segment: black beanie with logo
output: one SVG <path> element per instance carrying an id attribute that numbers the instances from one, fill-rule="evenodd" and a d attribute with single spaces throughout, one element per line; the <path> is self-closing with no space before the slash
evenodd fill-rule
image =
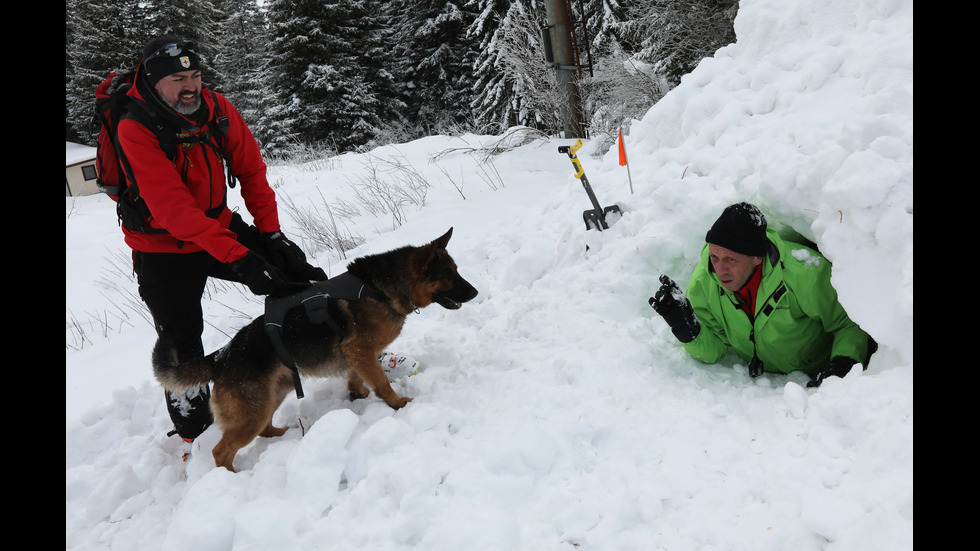
<path id="1" fill-rule="evenodd" d="M 165 35 L 148 42 L 143 50 L 143 75 L 147 80 L 148 84 L 152 87 L 161 79 L 172 74 L 189 70 L 202 70 L 202 63 L 195 44 L 173 35 Z"/>
<path id="2" fill-rule="evenodd" d="M 706 234 L 705 241 L 748 256 L 766 256 L 768 247 L 768 239 L 766 235 L 767 222 L 762 212 L 755 206 L 749 203 L 743 202 L 728 206 Z"/>

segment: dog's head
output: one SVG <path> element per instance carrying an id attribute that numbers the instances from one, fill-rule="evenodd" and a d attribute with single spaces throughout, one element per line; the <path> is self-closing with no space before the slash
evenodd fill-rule
<path id="1" fill-rule="evenodd" d="M 419 309 L 433 303 L 437 303 L 447 309 L 457 309 L 478 295 L 478 291 L 458 273 L 456 263 L 445 249 L 452 234 L 452 227 L 446 234 L 417 250 L 414 261 L 414 269 L 419 283 L 415 285 L 412 300 Z"/>

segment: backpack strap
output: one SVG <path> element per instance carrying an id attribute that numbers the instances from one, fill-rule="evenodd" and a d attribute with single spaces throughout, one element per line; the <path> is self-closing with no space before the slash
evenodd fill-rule
<path id="1" fill-rule="evenodd" d="M 117 213 L 121 223 L 131 230 L 155 234 L 168 234 L 168 230 L 149 227 L 147 222 L 152 215 L 140 196 L 138 185 L 130 163 L 118 143 L 118 125 L 120 120 L 127 118 L 134 120 L 152 132 L 158 139 L 161 149 L 169 160 L 175 161 L 180 144 L 195 143 L 209 146 L 223 159 L 229 185 L 234 188 L 234 177 L 231 173 L 229 157 L 222 146 L 212 143 L 210 129 L 201 136 L 186 136 L 179 139 L 177 130 L 147 104 L 131 99 L 120 105 L 129 85 L 124 85 L 120 90 L 119 95 L 113 94 L 111 101 L 118 102 L 112 106 L 113 112 L 121 113 L 111 125 L 113 144 L 120 162 L 121 177 L 119 182 L 128 182 L 125 188 L 118 196 Z M 227 208 L 227 192 L 221 203 L 204 212 L 210 218 L 216 218 Z M 225 131 L 228 126 L 227 117 L 223 117 Z M 223 133 L 220 141 L 225 142 Z"/>
<path id="2" fill-rule="evenodd" d="M 116 105 L 112 106 L 118 115 L 113 122 L 112 137 L 123 174 L 119 181 L 126 183 L 125 188 L 118 193 L 117 215 L 122 225 L 132 230 L 144 233 L 161 234 L 170 233 L 163 229 L 149 227 L 147 222 L 151 217 L 151 213 L 140 196 L 138 183 L 130 163 L 119 144 L 117 131 L 119 123 L 122 119 L 132 119 L 151 131 L 156 136 L 163 151 L 169 160 L 174 161 L 177 153 L 176 131 L 164 123 L 153 110 L 141 102 L 129 99 L 120 110 L 115 110 Z M 113 101 L 122 101 L 114 96 Z"/>
<path id="3" fill-rule="evenodd" d="M 224 160 L 227 183 L 230 188 L 234 188 L 237 182 L 237 178 L 232 169 L 230 156 L 227 151 L 227 133 L 230 126 L 229 116 L 222 115 L 220 105 L 213 93 L 208 90 L 211 95 L 214 108 L 213 116 L 207 126 L 208 128 L 203 135 L 208 140 L 201 140 L 201 143 L 207 145 Z"/>

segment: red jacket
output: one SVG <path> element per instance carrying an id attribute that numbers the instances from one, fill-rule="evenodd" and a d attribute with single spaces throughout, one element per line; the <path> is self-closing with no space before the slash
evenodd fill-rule
<path id="1" fill-rule="evenodd" d="M 249 250 L 236 241 L 235 234 L 228 229 L 233 213 L 226 206 L 217 218 L 208 217 L 205 212 L 223 204 L 227 188 L 222 158 L 212 149 L 197 143 L 188 149 L 179 145 L 176 160 L 169 160 L 152 132 L 134 119 L 122 119 L 117 132 L 120 147 L 129 162 L 141 196 L 152 214 L 151 227 L 166 229 L 168 233 L 143 233 L 123 227 L 126 242 L 134 251 L 191 253 L 204 250 L 221 262 L 231 262 L 242 258 Z M 207 89 L 202 89 L 202 99 L 209 113 L 213 113 L 216 102 L 220 108 L 219 112 L 229 118 L 227 151 L 233 171 L 239 180 L 241 193 L 254 224 L 262 233 L 280 230 L 275 193 L 268 184 L 265 165 L 256 142 L 241 116 L 226 98 Z M 144 101 L 136 85 L 127 93 L 138 101 Z M 187 122 L 187 127 L 192 128 L 199 123 L 173 113 Z M 207 130 L 207 124 L 195 133 Z"/>

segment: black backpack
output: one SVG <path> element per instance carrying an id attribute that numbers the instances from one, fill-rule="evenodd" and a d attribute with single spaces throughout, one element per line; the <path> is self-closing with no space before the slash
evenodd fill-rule
<path id="1" fill-rule="evenodd" d="M 133 118 L 156 135 L 167 158 L 175 162 L 178 147 L 184 144 L 200 143 L 209 146 L 223 158 L 229 187 L 235 187 L 236 178 L 231 170 L 230 158 L 226 152 L 228 117 L 221 115 L 217 102 L 209 130 L 204 136 L 190 136 L 178 133 L 178 129 L 169 124 L 149 106 L 126 95 L 134 83 L 135 71 L 113 71 L 95 90 L 95 118 L 100 127 L 96 151 L 97 187 L 117 203 L 117 214 L 120 224 L 132 230 L 150 233 L 168 233 L 164 230 L 149 227 L 151 215 L 141 197 L 129 163 L 119 148 L 116 137 L 119 121 L 125 117 Z M 205 214 L 215 219 L 226 207 L 224 199 L 221 205 L 211 209 Z"/>

